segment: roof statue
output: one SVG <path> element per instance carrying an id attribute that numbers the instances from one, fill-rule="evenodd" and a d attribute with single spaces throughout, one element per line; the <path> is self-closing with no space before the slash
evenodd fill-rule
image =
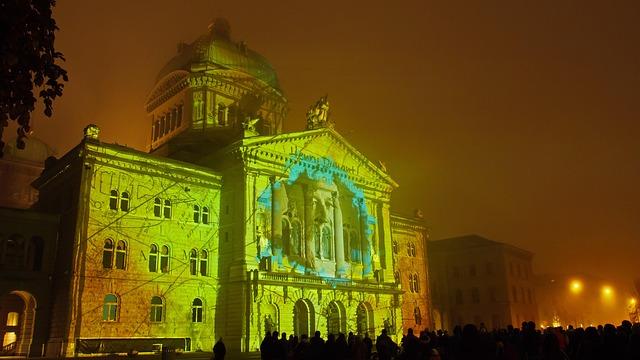
<path id="1" fill-rule="evenodd" d="M 261 121 L 260 120 L 259 116 L 255 118 L 246 118 L 248 119 L 241 124 L 243 124 L 244 132 L 244 137 L 248 137 L 260 135 L 259 134 L 256 128 L 257 121 Z"/>
<path id="2" fill-rule="evenodd" d="M 329 119 L 329 103 L 327 99 L 328 95 L 326 95 L 320 99 L 312 106 L 311 106 L 307 112 L 307 129 L 310 130 L 319 128 L 326 127 L 332 128 L 334 124 Z"/>

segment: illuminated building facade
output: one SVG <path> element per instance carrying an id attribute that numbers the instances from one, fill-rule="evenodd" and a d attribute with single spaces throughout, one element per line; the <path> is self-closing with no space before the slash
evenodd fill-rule
<path id="1" fill-rule="evenodd" d="M 494 241 L 475 235 L 458 237 L 428 242 L 429 272 L 432 276 L 430 282 L 433 296 L 432 301 L 434 321 L 436 328 L 442 328 L 451 331 L 455 327 L 471 323 L 477 326 L 484 324 L 487 329 L 504 328 L 509 325 L 519 327 L 522 321 L 538 321 L 538 312 L 534 279 L 532 273 L 532 262 L 533 254 L 525 250 L 507 244 Z"/>
<path id="2" fill-rule="evenodd" d="M 216 339 L 222 336 L 229 352 L 246 354 L 257 351 L 266 330 L 292 334 L 367 333 L 373 338 L 385 327 L 397 341 L 405 327 L 430 328 L 425 245 L 426 231 L 421 219 L 390 215 L 391 192 L 398 186 L 383 167 L 368 160 L 333 129 L 326 96 L 309 109 L 305 131 L 281 133 L 288 105 L 269 62 L 243 44 L 231 41 L 228 23 L 218 19 L 207 33 L 191 44 L 180 44 L 176 55 L 161 72 L 146 105 L 151 133 L 149 153 L 99 141 L 99 127 L 87 126 L 83 141 L 55 163 L 50 162 L 42 176 L 33 183 L 40 192 L 38 210 L 61 214 L 50 320 L 47 355 L 150 351 L 157 343 L 190 351 L 211 349 Z M 394 242 L 412 252 L 394 254 Z"/>

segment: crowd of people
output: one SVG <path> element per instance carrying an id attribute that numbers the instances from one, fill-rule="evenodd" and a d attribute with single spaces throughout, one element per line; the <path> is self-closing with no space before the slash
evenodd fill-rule
<path id="1" fill-rule="evenodd" d="M 325 341 L 317 330 L 312 338 L 305 335 L 299 337 L 275 332 L 266 335 L 260 346 L 261 358 L 265 360 L 318 360 L 322 359 L 339 360 L 368 360 L 372 359 L 387 360 L 395 359 L 402 360 L 465 360 L 472 359 L 485 360 L 590 360 L 601 359 L 640 360 L 640 323 L 632 324 L 625 320 L 619 327 L 609 324 L 603 326 L 583 328 L 563 327 L 540 329 L 532 322 L 525 322 L 520 329 L 510 326 L 506 329 L 488 331 L 482 324 L 478 327 L 470 324 L 455 328 L 452 334 L 442 331 L 422 331 L 416 335 L 410 328 L 402 338 L 400 344 L 396 344 L 384 329 L 375 341 L 367 334 L 361 335 L 347 334 L 329 335 Z"/>

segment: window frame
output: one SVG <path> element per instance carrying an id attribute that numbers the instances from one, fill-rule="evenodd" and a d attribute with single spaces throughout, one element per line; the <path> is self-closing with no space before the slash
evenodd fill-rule
<path id="1" fill-rule="evenodd" d="M 160 247 L 159 256 L 159 271 L 162 273 L 169 273 L 171 269 L 171 248 L 167 245 L 165 244 Z M 164 265 L 163 267 L 163 262 L 165 262 L 166 260 L 166 269 Z M 166 253 L 162 252 L 166 249 Z"/>
<path id="2" fill-rule="evenodd" d="M 158 296 L 153 296 L 151 299 L 150 306 L 151 304 L 150 311 L 150 322 L 153 323 L 160 323 L 164 322 L 164 300 L 162 297 Z M 160 303 L 153 303 L 156 299 L 160 301 Z"/>
<path id="3" fill-rule="evenodd" d="M 123 240 L 118 240 L 116 243 L 115 249 L 115 253 L 113 267 L 115 269 L 122 270 L 126 270 L 127 266 L 127 260 L 128 244 Z M 118 256 L 122 256 L 122 267 L 119 267 L 118 261 Z M 120 244 L 124 245 L 122 249 L 119 248 Z"/>
<path id="4" fill-rule="evenodd" d="M 103 298 L 103 311 L 102 322 L 118 322 L 119 318 L 120 306 L 120 299 L 117 294 L 109 293 Z M 109 298 L 112 297 L 116 301 L 108 301 L 113 299 Z"/>
<path id="5" fill-rule="evenodd" d="M 191 315 L 192 323 L 204 323 L 204 304 L 203 300 L 197 297 L 192 301 L 191 311 Z M 199 301 L 199 304 L 195 303 Z"/>
<path id="6" fill-rule="evenodd" d="M 109 238 L 108 238 L 104 240 L 102 255 L 102 260 L 103 268 L 106 269 L 113 269 L 114 267 L 115 251 L 115 244 L 113 239 Z M 106 259 L 107 253 L 110 259 L 107 262 Z M 110 244 L 110 247 L 107 247 L 108 244 Z"/>

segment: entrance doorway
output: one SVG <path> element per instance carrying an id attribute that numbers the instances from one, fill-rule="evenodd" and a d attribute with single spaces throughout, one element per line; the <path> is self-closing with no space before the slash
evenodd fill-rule
<path id="1" fill-rule="evenodd" d="M 336 335 L 340 333 L 346 333 L 346 319 L 344 306 L 340 302 L 336 301 L 331 301 L 328 306 L 327 311 L 327 335 L 332 334 Z"/>
<path id="2" fill-rule="evenodd" d="M 300 336 L 305 334 L 308 335 L 312 335 L 315 331 L 315 314 L 314 310 L 313 305 L 309 300 L 305 299 L 299 299 L 294 306 L 294 331 L 295 335 Z"/>
<path id="3" fill-rule="evenodd" d="M 29 293 L 22 291 L 14 291 L 5 295 L 0 298 L 0 339 L 2 347 L 0 349 L 0 355 L 28 355 L 32 341 L 34 328 L 36 303 L 35 298 Z"/>
<path id="4" fill-rule="evenodd" d="M 369 303 L 363 302 L 357 306 L 356 316 L 357 334 L 364 336 L 365 333 L 367 333 L 371 336 L 375 335 L 375 330 L 373 318 L 373 310 Z"/>

